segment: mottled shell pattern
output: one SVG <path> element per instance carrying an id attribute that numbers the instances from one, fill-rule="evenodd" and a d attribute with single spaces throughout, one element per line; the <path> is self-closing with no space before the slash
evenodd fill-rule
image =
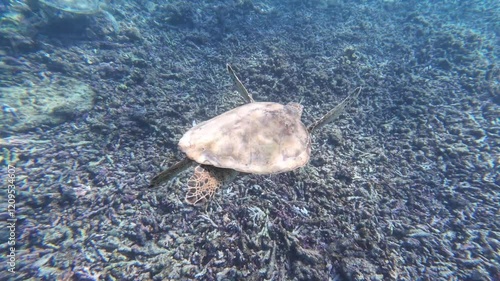
<path id="1" fill-rule="evenodd" d="M 302 106 L 296 103 L 290 103 L 286 105 L 269 102 L 252 102 L 231 110 L 195 126 L 186 132 L 179 142 L 180 149 L 191 159 L 201 164 L 231 169 L 244 173 L 263 174 L 279 173 L 293 170 L 307 164 L 310 158 L 311 144 L 310 135 L 301 120 Z"/>

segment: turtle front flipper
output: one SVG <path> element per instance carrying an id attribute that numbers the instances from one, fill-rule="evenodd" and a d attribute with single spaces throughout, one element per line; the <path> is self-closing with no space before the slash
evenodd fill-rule
<path id="1" fill-rule="evenodd" d="M 339 104 L 322 117 L 311 124 L 307 127 L 307 129 L 311 134 L 317 129 L 334 120 L 340 116 L 345 110 L 346 108 L 352 104 L 356 100 L 359 95 L 361 91 L 361 87 L 358 87 L 350 94 Z"/>
<path id="2" fill-rule="evenodd" d="M 192 160 L 186 157 L 186 158 L 175 164 L 166 170 L 155 176 L 151 181 L 149 187 L 156 187 L 160 185 L 161 183 L 169 181 L 171 179 L 181 172 L 185 170 L 191 166 L 193 162 Z"/>
<path id="3" fill-rule="evenodd" d="M 232 79 L 236 86 L 239 94 L 243 97 L 243 99 L 249 103 L 255 102 L 254 101 L 252 95 L 250 94 L 244 86 L 241 81 L 237 76 L 232 67 L 228 64 L 227 65 L 227 69 L 230 74 Z"/>
<path id="4" fill-rule="evenodd" d="M 207 202 L 216 192 L 220 187 L 234 179 L 238 173 L 238 172 L 234 170 L 205 165 L 198 165 L 195 169 L 192 177 L 187 181 L 188 189 L 185 200 L 188 204 L 195 205 L 201 205 Z"/>

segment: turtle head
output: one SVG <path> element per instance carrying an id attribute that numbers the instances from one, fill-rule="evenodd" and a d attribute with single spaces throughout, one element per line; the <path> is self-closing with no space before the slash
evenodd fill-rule
<path id="1" fill-rule="evenodd" d="M 302 114 L 303 110 L 303 106 L 301 104 L 294 102 L 288 102 L 284 107 L 286 111 L 292 115 L 297 116 L 300 118 Z"/>

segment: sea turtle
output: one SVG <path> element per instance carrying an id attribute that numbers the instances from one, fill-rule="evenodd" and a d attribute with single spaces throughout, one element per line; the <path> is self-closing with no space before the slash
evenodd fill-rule
<path id="1" fill-rule="evenodd" d="M 198 163 L 191 178 L 187 182 L 188 188 L 185 200 L 188 204 L 197 205 L 202 204 L 209 200 L 221 186 L 228 182 L 232 181 L 239 172 L 254 174 L 274 174 L 293 170 L 307 164 L 310 158 L 311 144 L 310 134 L 327 123 L 338 117 L 358 96 L 362 89 L 358 88 L 324 116 L 306 127 L 300 120 L 303 106 L 293 102 L 284 105 L 272 102 L 255 102 L 236 75 L 231 66 L 226 66 L 240 94 L 248 103 L 228 111 L 209 120 L 196 125 L 186 132 L 180 140 L 178 146 L 187 156 L 181 161 L 156 176 L 151 180 L 150 187 L 154 187 L 173 178 L 177 174 L 191 166 L 194 162 Z"/>
<path id="2" fill-rule="evenodd" d="M 54 9 L 74 14 L 87 15 L 92 15 L 102 13 L 104 16 L 112 25 L 115 33 L 119 33 L 119 27 L 117 22 L 114 16 L 102 8 L 106 5 L 100 0 L 37 0 L 42 4 L 54 8 Z"/>
<path id="3" fill-rule="evenodd" d="M 101 9 L 101 0 L 39 0 L 39 2 L 56 9 L 72 13 L 83 14 L 93 14 L 98 13 Z"/>

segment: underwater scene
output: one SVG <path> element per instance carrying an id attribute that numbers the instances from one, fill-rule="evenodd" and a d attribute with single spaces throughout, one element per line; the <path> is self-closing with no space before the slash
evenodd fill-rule
<path id="1" fill-rule="evenodd" d="M 158 280 L 328 280 L 332 281 L 439 280 L 500 281 L 500 0 L 205 0 L 1 0 L 0 5 L 0 224 L 0 280 Z"/>

